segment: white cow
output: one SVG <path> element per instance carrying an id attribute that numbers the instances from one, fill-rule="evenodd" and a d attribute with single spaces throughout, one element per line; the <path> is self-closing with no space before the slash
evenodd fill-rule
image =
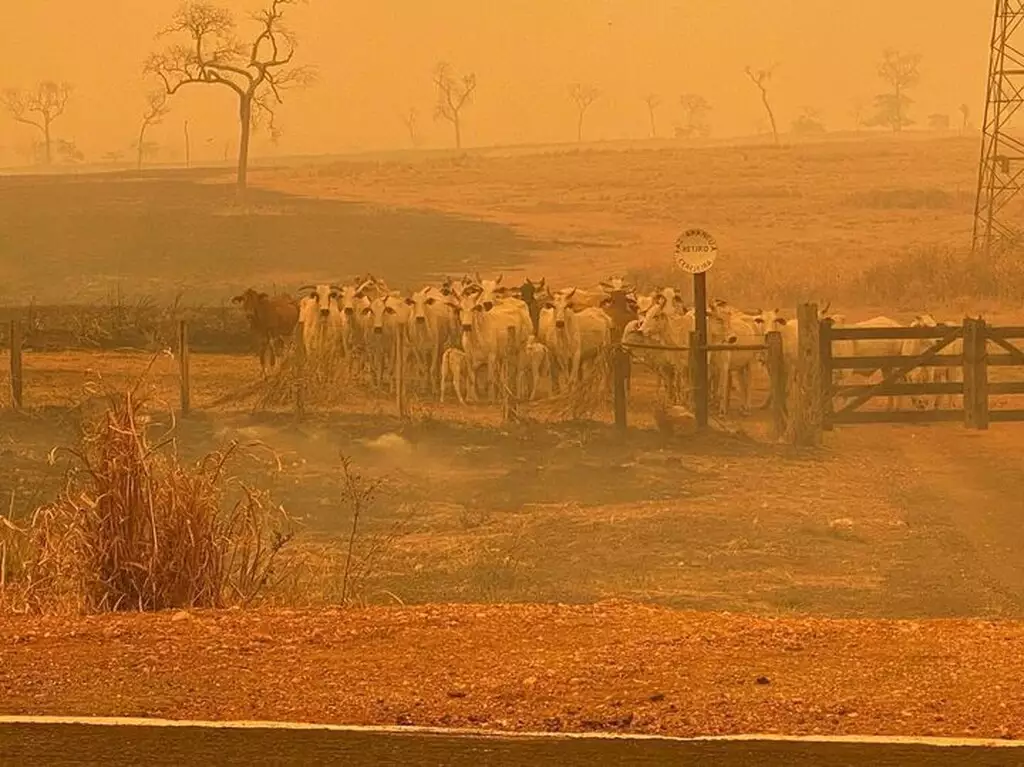
<path id="1" fill-rule="evenodd" d="M 444 404 L 446 384 L 450 379 L 459 404 L 465 405 L 466 401 L 462 391 L 467 388 L 469 376 L 469 365 L 466 353 L 459 349 L 450 346 L 444 352 L 441 358 L 439 387 L 440 393 L 440 402 Z"/>
<path id="2" fill-rule="evenodd" d="M 450 303 L 457 308 L 461 335 L 462 349 L 466 353 L 470 376 L 469 398 L 475 399 L 477 392 L 477 375 L 481 368 L 485 369 L 489 396 L 498 398 L 498 375 L 501 362 L 514 358 L 518 361 L 532 330 L 532 324 L 526 307 L 513 304 L 497 304 L 488 312 L 482 304 L 479 291 L 463 292 L 461 301 L 449 296 Z M 509 328 L 515 331 L 515 348 L 509 348 Z"/>
<path id="3" fill-rule="evenodd" d="M 751 376 L 760 352 L 748 350 L 713 351 L 709 355 L 709 364 L 714 372 L 713 377 L 719 389 L 716 393 L 721 416 L 727 416 L 732 375 L 736 375 L 739 385 L 742 402 L 741 413 L 748 414 L 751 407 Z M 751 346 L 763 343 L 764 337 L 749 314 L 729 310 L 720 304 L 710 314 L 708 325 L 709 343 L 717 345 Z"/>
<path id="4" fill-rule="evenodd" d="M 530 335 L 524 350 L 524 364 L 520 368 L 522 378 L 528 380 L 529 386 L 529 399 L 532 401 L 536 399 L 540 390 L 541 381 L 550 380 L 551 368 L 551 356 L 548 347 L 539 341 L 536 336 Z M 525 393 L 526 387 L 522 381 L 519 385 L 520 391 Z"/>
<path id="5" fill-rule="evenodd" d="M 398 334 L 404 333 L 410 313 L 408 307 L 400 297 L 387 295 L 370 300 L 363 310 L 368 328 L 366 336 L 372 383 L 378 388 L 383 387 L 385 381 L 389 381 L 391 392 L 395 391 L 396 381 L 394 377 Z"/>
<path id="6" fill-rule="evenodd" d="M 963 367 L 948 367 L 920 366 L 910 371 L 905 378 L 908 383 L 963 383 Z M 954 395 L 949 393 L 933 395 L 910 395 L 910 402 L 916 410 L 927 410 L 930 404 L 933 409 L 939 409 L 944 402 L 948 408 L 952 408 Z M 914 357 L 922 355 L 926 350 L 938 342 L 938 338 L 930 339 L 906 339 L 902 342 L 901 351 L 902 356 Z M 923 327 L 954 328 L 949 323 L 939 322 L 929 312 L 915 317 L 910 327 Z M 963 338 L 958 338 L 939 352 L 939 356 L 959 356 L 963 354 Z"/>
<path id="7" fill-rule="evenodd" d="M 864 339 L 852 340 L 844 339 L 832 341 L 832 354 L 836 357 L 870 357 L 899 356 L 902 351 L 903 339 Z M 891 373 L 895 362 L 878 368 L 847 370 L 834 370 L 833 383 L 839 385 L 853 380 L 857 377 L 866 378 L 879 371 L 884 378 Z M 899 322 L 884 316 L 877 316 L 870 319 L 847 326 L 854 328 L 896 328 L 903 327 Z M 896 396 L 889 395 L 887 409 L 892 411 L 896 405 Z"/>
<path id="8" fill-rule="evenodd" d="M 342 315 L 338 302 L 338 298 L 342 291 L 340 287 L 331 283 L 301 286 L 297 292 L 306 294 L 299 301 L 299 319 L 302 329 L 302 341 L 307 357 L 311 359 L 324 359 L 339 353 L 342 333 Z"/>
<path id="9" fill-rule="evenodd" d="M 426 377 L 432 390 L 437 380 L 442 350 L 451 333 L 452 316 L 444 297 L 437 288 L 428 287 L 417 291 L 405 299 L 410 315 L 406 326 L 407 356 L 414 364 L 418 375 Z"/>
<path id="10" fill-rule="evenodd" d="M 651 304 L 638 321 L 628 323 L 623 336 L 624 343 L 632 340 L 653 345 L 680 347 L 689 347 L 690 335 L 695 329 L 695 315 L 693 311 L 680 312 L 672 309 L 672 302 L 662 294 L 654 295 Z M 643 355 L 637 355 L 640 360 L 654 369 L 666 389 L 671 402 L 680 402 L 688 388 L 688 351 L 661 352 L 654 350 L 643 350 Z"/>
<path id="11" fill-rule="evenodd" d="M 575 288 L 566 292 L 558 292 L 543 308 L 540 315 L 538 337 L 551 353 L 551 378 L 553 387 L 557 389 L 562 374 L 567 375 L 567 387 L 571 389 L 582 380 L 582 363 L 595 359 L 611 345 L 612 321 L 601 308 L 580 308 L 575 303 Z"/>

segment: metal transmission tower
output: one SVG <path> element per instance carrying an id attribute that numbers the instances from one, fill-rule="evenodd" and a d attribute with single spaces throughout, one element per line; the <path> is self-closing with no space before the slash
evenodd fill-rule
<path id="1" fill-rule="evenodd" d="M 991 39 L 987 92 L 972 241 L 972 250 L 988 252 L 997 238 L 1015 238 L 1018 228 L 999 214 L 1021 189 L 1024 172 L 1024 142 L 1005 131 L 1011 119 L 1024 103 L 1024 0 L 996 0 Z"/>

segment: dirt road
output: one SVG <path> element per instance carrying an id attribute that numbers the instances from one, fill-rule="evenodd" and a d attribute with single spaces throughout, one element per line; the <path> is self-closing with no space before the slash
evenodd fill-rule
<path id="1" fill-rule="evenodd" d="M 986 432 L 971 432 L 957 426 L 844 428 L 836 431 L 834 450 L 842 454 L 872 456 L 876 463 L 878 481 L 885 484 L 895 503 L 901 508 L 907 529 L 896 564 L 888 573 L 886 591 L 896 599 L 893 609 L 900 610 L 900 602 L 911 612 L 935 616 L 967 614 L 1020 617 L 1024 612 L 1024 466 L 1019 449 L 1020 428 L 1013 425 L 996 425 Z"/>
<path id="2" fill-rule="evenodd" d="M 890 621 L 761 618 L 674 611 L 625 603 L 603 603 L 592 606 L 439 606 L 313 611 L 235 611 L 40 619 L 9 617 L 0 623 L 0 714 L 158 717 L 207 720 L 252 720 L 490 728 L 519 731 L 606 731 L 690 736 L 755 732 L 816 735 L 852 734 L 1016 738 L 1024 734 L 1024 692 L 1017 681 L 1024 676 L 1024 622 Z"/>
<path id="3" fill-rule="evenodd" d="M 625 764 L 648 767 L 684 764 L 693 767 L 858 767 L 869 762 L 878 767 L 948 767 L 975 764 L 997 767 L 1020 765 L 1020 748 L 982 744 L 878 743 L 803 741 L 709 741 L 654 739 L 593 739 L 465 734 L 413 731 L 395 732 L 257 727 L 233 728 L 221 727 L 54 723 L 12 724 L 0 722 L 0 761 L 16 764 L 45 764 L 54 767 L 85 766 L 215 764 L 220 766 L 344 764 L 350 767 L 413 766 L 480 767 L 541 767 L 545 765 L 584 767 L 595 764 Z"/>

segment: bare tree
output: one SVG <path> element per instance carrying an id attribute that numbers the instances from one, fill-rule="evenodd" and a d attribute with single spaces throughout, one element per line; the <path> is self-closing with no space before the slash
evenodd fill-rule
<path id="1" fill-rule="evenodd" d="M 185 162 L 186 168 L 191 168 L 191 145 L 188 120 L 184 120 L 183 133 Z"/>
<path id="2" fill-rule="evenodd" d="M 647 106 L 649 118 L 651 138 L 657 138 L 656 117 L 656 110 L 661 104 L 661 100 L 659 96 L 655 94 L 649 94 L 644 97 L 644 102 Z"/>
<path id="3" fill-rule="evenodd" d="M 691 137 L 695 136 L 706 137 L 710 134 L 710 127 L 707 119 L 711 106 L 705 97 L 698 94 L 685 94 L 679 98 L 685 117 L 685 125 L 676 129 L 676 137 Z"/>
<path id="4" fill-rule="evenodd" d="M 410 107 L 402 117 L 402 121 L 405 126 L 409 136 L 410 141 L 413 147 L 419 147 L 422 143 L 419 131 L 419 117 L 418 110 L 414 107 Z"/>
<path id="5" fill-rule="evenodd" d="M 970 108 L 966 103 L 962 103 L 958 109 L 962 118 L 960 131 L 961 135 L 965 135 L 968 131 L 970 127 Z"/>
<path id="6" fill-rule="evenodd" d="M 770 125 L 774 143 L 778 146 L 779 140 L 777 126 L 773 110 L 769 101 L 767 85 L 771 80 L 776 64 L 766 69 L 755 71 L 748 65 L 745 69 L 746 74 L 755 85 L 759 89 L 762 103 L 767 114 Z"/>
<path id="7" fill-rule="evenodd" d="M 145 135 L 150 126 L 159 125 L 170 110 L 167 93 L 163 91 L 154 91 L 147 94 L 145 108 L 142 115 L 142 120 L 137 141 L 137 170 L 141 171 L 144 157 Z"/>
<path id="8" fill-rule="evenodd" d="M 859 133 L 862 127 L 866 126 L 865 114 L 867 106 L 863 98 L 858 97 L 853 100 L 849 114 L 853 119 L 855 131 Z"/>
<path id="9" fill-rule="evenodd" d="M 470 73 L 459 78 L 453 73 L 451 65 L 445 62 L 440 62 L 435 69 L 434 78 L 434 83 L 437 90 L 437 102 L 435 112 L 435 119 L 444 119 L 452 124 L 454 130 L 456 149 L 462 149 L 462 111 L 471 101 L 476 89 L 477 82 L 475 73 Z"/>
<path id="10" fill-rule="evenodd" d="M 573 83 L 569 89 L 569 96 L 577 111 L 577 141 L 582 142 L 584 120 L 587 111 L 600 95 L 600 91 L 596 87 L 579 83 Z"/>
<path id="11" fill-rule="evenodd" d="M 283 103 L 282 92 L 290 87 L 306 85 L 314 78 L 314 71 L 308 66 L 292 66 L 296 48 L 296 38 L 283 23 L 284 12 L 300 0 L 269 0 L 267 7 L 250 17 L 258 25 L 249 43 L 236 39 L 236 23 L 231 11 L 201 0 L 189 0 L 176 11 L 169 26 L 158 35 L 177 34 L 189 37 L 189 44 L 172 44 L 162 52 L 151 55 L 145 65 L 145 71 L 160 78 L 168 95 L 173 95 L 185 86 L 194 84 L 220 86 L 232 91 L 238 100 L 240 126 L 237 169 L 237 186 L 240 195 L 244 194 L 247 182 L 248 161 L 252 128 L 266 121 L 271 137 L 276 140 L 279 130 L 275 121 L 277 106 Z"/>
<path id="12" fill-rule="evenodd" d="M 53 158 L 52 124 L 64 113 L 72 92 L 72 86 L 66 82 L 43 81 L 33 89 L 22 89 L 14 88 L 6 89 L 0 97 L 4 107 L 15 121 L 37 128 L 42 135 L 45 163 L 51 166 Z"/>
<path id="13" fill-rule="evenodd" d="M 876 95 L 875 102 L 877 111 L 872 124 L 888 126 L 895 133 L 901 132 L 904 127 L 914 124 L 907 113 L 913 101 L 906 92 L 919 82 L 921 55 L 914 53 L 905 54 L 893 49 L 884 49 L 881 61 L 878 66 L 878 76 L 891 86 L 892 92 Z"/>

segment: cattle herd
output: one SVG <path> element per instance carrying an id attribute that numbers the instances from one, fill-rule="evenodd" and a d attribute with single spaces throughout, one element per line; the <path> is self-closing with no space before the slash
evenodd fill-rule
<path id="1" fill-rule="evenodd" d="M 383 279 L 368 275 L 340 284 L 331 282 L 300 287 L 297 297 L 284 294 L 273 296 L 250 288 L 232 300 L 243 309 L 260 344 L 260 362 L 265 375 L 283 359 L 288 348 L 301 348 L 306 359 L 382 390 L 395 391 L 399 362 L 405 376 L 444 401 L 449 382 L 459 402 L 496 401 L 502 394 L 504 369 L 519 371 L 509 385 L 517 398 L 530 400 L 579 387 L 588 376 L 610 386 L 608 351 L 620 342 L 630 349 L 630 359 L 650 368 L 671 402 L 687 402 L 690 392 L 687 347 L 695 325 L 695 312 L 677 288 L 662 287 L 643 294 L 618 276 L 601 281 L 597 287 L 551 289 L 544 279 L 509 286 L 502 278 L 485 279 L 476 274 L 405 292 L 391 289 Z M 711 397 L 721 415 L 728 414 L 731 387 L 737 386 L 742 414 L 752 409 L 751 375 L 766 362 L 764 347 L 766 333 L 775 329 L 781 335 L 784 361 L 791 372 L 795 367 L 798 331 L 797 320 L 784 318 L 778 310 L 742 311 L 717 298 L 706 308 L 709 343 L 720 348 L 708 354 Z M 836 341 L 832 352 L 839 356 L 919 355 L 930 340 Z M 922 382 L 957 373 L 954 367 L 935 372 L 921 367 L 909 375 L 911 380 Z M 854 325 L 864 327 L 896 327 L 900 324 L 883 316 Z M 939 325 L 930 315 L 920 315 L 912 325 Z M 919 409 L 939 404 L 916 396 L 912 404 Z M 843 316 L 828 313 L 828 306 L 819 314 L 841 325 Z M 874 370 L 858 370 L 858 374 L 871 375 Z M 952 346 L 946 353 L 961 353 Z"/>

